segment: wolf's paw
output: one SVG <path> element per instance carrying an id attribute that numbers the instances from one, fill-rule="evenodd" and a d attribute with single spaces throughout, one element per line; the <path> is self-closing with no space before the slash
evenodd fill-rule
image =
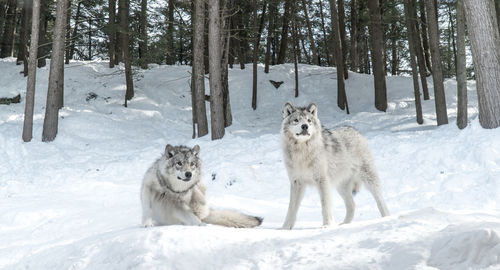
<path id="1" fill-rule="evenodd" d="M 291 230 L 293 227 L 293 225 L 289 224 L 284 224 L 281 228 L 281 230 Z"/>
<path id="2" fill-rule="evenodd" d="M 153 223 L 152 219 L 148 219 L 144 221 L 142 225 L 145 229 L 146 228 L 153 227 Z"/>

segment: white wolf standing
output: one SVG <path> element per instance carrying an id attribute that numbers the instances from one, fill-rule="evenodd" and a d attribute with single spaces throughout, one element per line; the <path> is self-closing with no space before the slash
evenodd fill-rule
<path id="1" fill-rule="evenodd" d="M 261 224 L 263 218 L 246 215 L 232 210 L 222 210 L 210 209 L 207 204 L 205 193 L 206 190 L 201 181 L 201 161 L 199 157 L 200 146 L 196 145 L 192 149 L 188 147 L 167 145 L 165 149 L 165 153 L 148 169 L 144 177 L 141 189 L 142 215 L 142 222 L 143 226 L 148 227 L 155 225 L 195 225 L 214 224 L 229 227 L 248 228 L 257 226 Z"/>
<path id="2" fill-rule="evenodd" d="M 365 138 L 353 128 L 346 127 L 330 130 L 323 128 L 317 116 L 317 106 L 314 102 L 306 108 L 300 107 L 294 107 L 291 103 L 286 103 L 283 110 L 283 120 L 281 130 L 281 139 L 284 158 L 291 186 L 289 207 L 283 229 L 292 229 L 295 223 L 297 212 L 304 194 L 306 185 L 316 186 L 319 190 L 324 226 L 332 225 L 334 221 L 332 210 L 331 187 L 335 187 L 343 199 L 346 207 L 346 215 L 343 223 L 350 223 L 353 217 L 355 206 L 352 194 L 359 190 L 360 186 L 364 184 L 374 197 L 380 212 L 382 216 L 388 216 L 389 212 L 381 195 L 380 182 L 376 172 L 372 156 Z"/>

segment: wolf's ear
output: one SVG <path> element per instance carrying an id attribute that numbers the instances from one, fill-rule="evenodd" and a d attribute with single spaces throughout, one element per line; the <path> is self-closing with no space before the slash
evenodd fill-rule
<path id="1" fill-rule="evenodd" d="M 283 110 L 283 118 L 285 118 L 297 110 L 296 109 L 290 102 L 288 102 L 284 105 Z"/>
<path id="2" fill-rule="evenodd" d="M 317 116 L 317 106 L 314 102 L 312 103 L 307 107 L 307 111 L 314 115 L 316 118 Z"/>
<path id="3" fill-rule="evenodd" d="M 175 149 L 173 145 L 167 144 L 165 148 L 165 156 L 166 154 L 167 158 L 171 158 L 173 157 L 175 153 Z"/>
<path id="4" fill-rule="evenodd" d="M 200 150 L 200 146 L 199 145 L 195 145 L 192 149 L 193 152 L 196 157 L 200 156 L 199 155 Z"/>

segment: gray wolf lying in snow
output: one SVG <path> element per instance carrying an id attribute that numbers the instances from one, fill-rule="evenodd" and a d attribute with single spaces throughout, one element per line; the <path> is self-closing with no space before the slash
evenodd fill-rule
<path id="1" fill-rule="evenodd" d="M 230 210 L 218 210 L 209 208 L 205 194 L 206 189 L 201 181 L 201 161 L 199 157 L 200 147 L 197 145 L 192 148 L 184 146 L 177 146 L 167 145 L 164 153 L 147 171 L 144 177 L 141 189 L 142 215 L 142 222 L 143 226 L 147 227 L 155 225 L 195 225 L 214 224 L 228 227 L 247 228 L 258 226 L 262 223 L 262 218 L 246 215 L 236 211 Z"/>
<path id="2" fill-rule="evenodd" d="M 283 119 L 281 129 L 281 141 L 284 159 L 291 185 L 289 207 L 282 229 L 292 229 L 295 223 L 297 212 L 304 194 L 306 185 L 312 185 L 318 188 L 322 207 L 323 225 L 328 226 L 334 223 L 332 210 L 331 187 L 334 186 L 343 199 L 346 207 L 346 215 L 343 223 L 351 223 L 354 213 L 355 206 L 352 194 L 358 192 L 360 187 L 363 183 L 374 197 L 381 215 L 386 217 L 389 213 L 381 194 L 380 181 L 377 175 L 372 155 L 365 138 L 353 128 L 345 127 L 329 130 L 322 127 L 317 116 L 318 109 L 315 103 L 310 104 L 307 108 L 295 107 L 291 103 L 286 103 L 283 110 Z"/>

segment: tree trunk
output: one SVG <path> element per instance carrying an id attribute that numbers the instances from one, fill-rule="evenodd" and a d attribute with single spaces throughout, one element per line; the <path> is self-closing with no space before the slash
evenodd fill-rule
<path id="1" fill-rule="evenodd" d="M 253 27 L 254 31 L 253 58 L 253 73 L 252 94 L 252 101 L 251 105 L 254 111 L 257 107 L 257 73 L 258 49 L 259 39 L 260 37 L 257 32 L 257 8 L 258 10 L 257 0 L 253 0 L 252 5 L 253 3 Z"/>
<path id="2" fill-rule="evenodd" d="M 424 52 L 426 67 L 429 72 L 432 72 L 432 66 L 431 59 L 429 42 L 428 35 L 427 19 L 426 18 L 425 4 L 424 2 L 428 0 L 419 0 L 420 17 L 421 23 L 421 29 L 422 43 Z M 424 94 L 424 100 L 425 98 L 425 92 Z"/>
<path id="3" fill-rule="evenodd" d="M 29 25 L 32 14 L 31 10 L 32 0 L 25 0 L 23 3 L 20 32 L 19 37 L 19 44 L 17 58 L 16 64 L 26 63 L 27 57 L 27 39 L 29 32 L 30 25 Z M 27 72 L 24 72 L 24 76 L 27 76 Z"/>
<path id="4" fill-rule="evenodd" d="M 209 41 L 208 39 L 209 47 L 209 65 L 210 75 L 209 79 L 210 89 L 210 100 L 211 122 L 211 136 L 212 140 L 221 139 L 224 135 L 224 114 L 222 90 L 221 75 L 221 69 L 220 65 L 221 61 L 221 54 L 220 13 L 219 0 L 209 0 L 208 4 L 209 22 Z"/>
<path id="5" fill-rule="evenodd" d="M 174 40 L 174 36 L 173 38 L 174 32 L 174 1 L 176 0 L 169 0 L 168 3 L 168 11 L 167 18 L 168 16 L 167 29 L 167 52 L 166 63 L 167 65 L 171 65 L 175 64 Z"/>
<path id="6" fill-rule="evenodd" d="M 77 7 L 77 9 L 75 17 L 75 24 L 73 30 L 71 44 L 70 54 L 70 58 L 72 59 L 75 51 L 76 41 L 76 37 L 78 33 L 78 25 L 80 20 L 81 10 L 82 1 L 79 1 Z M 110 67 L 112 67 L 111 65 L 110 63 Z M 41 0 L 44 1 L 46 0 Z M 114 0 L 109 0 L 112 1 Z"/>
<path id="7" fill-rule="evenodd" d="M 134 89 L 132 76 L 131 65 L 131 55 L 129 49 L 129 8 L 130 0 L 119 0 L 119 4 L 120 24 L 121 24 L 120 31 L 120 36 L 122 57 L 124 61 L 125 67 L 126 88 L 125 101 L 124 106 L 127 107 L 127 101 L 132 99 L 134 95 Z"/>
<path id="8" fill-rule="evenodd" d="M 310 19 L 308 13 L 308 7 L 306 1 L 307 0 L 302 0 L 302 4 L 305 16 L 306 23 L 307 27 L 308 35 L 311 47 L 313 61 L 314 65 L 319 65 L 319 61 L 317 51 L 311 25 Z"/>
<path id="9" fill-rule="evenodd" d="M 358 19 L 358 4 L 357 4 L 359 0 L 351 0 L 351 55 L 350 53 L 351 61 L 351 70 L 355 72 L 358 72 L 359 62 L 359 57 L 358 50 L 359 52 L 358 43 Z"/>
<path id="10" fill-rule="evenodd" d="M 47 15 L 46 15 L 48 8 L 48 0 L 41 0 L 40 5 L 41 10 L 40 11 L 39 39 L 38 58 L 37 56 L 38 61 L 37 65 L 39 68 L 47 66 L 46 65 L 46 58 L 48 54 L 49 49 L 48 48 L 49 44 L 46 37 L 47 31 Z"/>
<path id="11" fill-rule="evenodd" d="M 466 127 L 468 122 L 467 107 L 467 91 L 466 68 L 466 49 L 465 44 L 466 40 L 465 38 L 466 34 L 465 29 L 465 18 L 463 1 L 457 1 L 457 67 L 456 65 L 457 71 L 457 120 L 456 125 L 457 123 L 458 128 L 462 129 Z"/>
<path id="12" fill-rule="evenodd" d="M 58 127 L 58 114 L 61 102 L 59 101 L 61 88 L 63 77 L 61 72 L 64 68 L 64 47 L 65 43 L 66 13 L 68 5 L 68 0 L 57 0 L 56 13 L 56 19 L 54 29 L 54 34 L 51 57 L 47 98 L 45 115 L 43 127 L 42 141 L 47 142 L 53 141 L 57 135 Z"/>
<path id="13" fill-rule="evenodd" d="M 294 18 L 292 22 L 292 36 L 294 47 L 294 65 L 295 85 L 295 97 L 296 99 L 299 95 L 299 88 L 298 67 L 298 54 L 300 54 L 300 50 L 298 42 L 297 33 L 298 29 L 297 28 L 297 26 L 295 7 L 294 10 L 293 14 Z M 296 5 L 296 4 L 297 3 L 293 4 Z"/>
<path id="14" fill-rule="evenodd" d="M 269 3 L 268 24 L 268 32 L 266 40 L 266 44 L 265 63 L 265 67 L 264 71 L 265 73 L 269 73 L 269 68 L 271 57 L 271 48 L 272 38 L 274 37 L 275 27 L 275 22 L 274 20 L 277 13 L 277 9 L 276 5 L 275 0 L 270 0 Z"/>
<path id="15" fill-rule="evenodd" d="M 70 58 L 70 54 L 71 26 L 70 24 L 72 12 L 72 5 L 71 0 L 68 0 L 68 8 L 66 22 L 66 27 L 65 32 L 66 30 L 65 45 L 65 64 L 69 64 Z"/>
<path id="16" fill-rule="evenodd" d="M 404 8 L 408 32 L 408 36 L 410 52 L 410 61 L 412 72 L 415 102 L 416 114 L 416 119 L 418 124 L 423 124 L 423 119 L 420 94 L 418 78 L 418 72 L 416 60 L 416 46 L 420 46 L 415 39 L 415 26 L 416 22 L 411 15 L 414 9 L 414 0 L 404 0 Z"/>
<path id="17" fill-rule="evenodd" d="M 371 33 L 371 52 L 373 71 L 374 77 L 375 99 L 375 106 L 378 110 L 386 112 L 387 106 L 387 93 L 385 75 L 384 46 L 383 33 L 381 15 L 379 3 L 379 0 L 372 0 L 368 2 L 368 6 L 370 13 L 371 25 L 370 23 Z"/>
<path id="18" fill-rule="evenodd" d="M 292 0 L 285 0 L 284 12 L 283 16 L 282 27 L 282 31 L 280 47 L 279 51 L 278 56 L 277 64 L 283 64 L 285 63 L 286 53 L 288 45 L 288 32 L 290 17 L 290 10 L 292 3 L 293 5 Z"/>
<path id="19" fill-rule="evenodd" d="M 27 84 L 26 97 L 24 118 L 23 129 L 22 137 L 24 142 L 29 142 L 32 138 L 33 121 L 34 107 L 34 101 L 36 78 L 36 71 L 38 44 L 39 30 L 40 4 L 40 0 L 33 0 L 32 15 L 31 38 L 30 42 L 28 75 Z"/>
<path id="20" fill-rule="evenodd" d="M 113 68 L 115 64 L 115 54 L 116 54 L 115 50 L 116 44 L 115 45 L 116 39 L 116 28 L 117 30 L 116 21 L 116 0 L 109 0 L 108 3 L 109 16 L 108 27 L 108 31 L 109 41 L 108 45 L 109 57 L 109 68 Z M 80 7 L 81 2 L 79 2 L 77 10 L 77 18 L 79 13 Z M 75 22 L 75 30 L 76 28 L 76 20 Z M 74 46 L 74 43 L 71 45 Z"/>
<path id="21" fill-rule="evenodd" d="M 8 4 L 8 8 L 6 14 L 4 31 L 3 31 L 1 48 L 0 54 L 0 58 L 11 57 L 13 56 L 13 52 L 14 50 L 13 46 L 15 31 L 16 20 L 17 14 L 17 0 L 9 0 Z"/>
<path id="22" fill-rule="evenodd" d="M 436 17 L 436 8 L 434 5 L 434 1 L 430 0 L 429 1 L 425 1 L 426 5 L 427 17 L 429 36 L 429 40 L 431 52 L 432 65 L 433 73 L 432 71 L 435 99 L 435 104 L 437 120 L 437 125 L 447 124 L 448 120 L 446 106 L 446 102 L 444 90 L 443 77 L 441 59 L 439 48 L 439 32 L 438 25 Z"/>
<path id="23" fill-rule="evenodd" d="M 345 24 L 345 15 L 344 0 L 337 0 L 338 6 L 339 29 L 340 33 L 340 38 L 342 49 L 341 54 L 342 52 L 342 58 L 344 71 L 344 79 L 348 79 L 348 75 L 347 62 L 346 64 L 347 58 L 347 52 Z"/>
<path id="24" fill-rule="evenodd" d="M 421 43 L 422 45 L 421 39 L 421 35 L 417 21 L 416 4 L 416 0 L 411 0 L 411 4 L 410 13 L 411 19 L 416 23 L 412 23 L 413 28 L 412 32 L 414 36 L 413 38 L 415 46 L 415 51 L 417 59 L 417 63 L 419 68 L 419 72 L 422 86 L 422 90 L 425 101 L 430 99 L 428 87 L 427 82 L 427 73 L 424 52 Z"/>
<path id="25" fill-rule="evenodd" d="M 344 70 L 342 50 L 342 46 L 340 38 L 339 23 L 337 10 L 335 0 L 330 0 L 331 16 L 331 20 L 334 46 L 334 58 L 337 65 L 337 106 L 343 110 L 346 109 L 346 111 L 349 115 L 349 111 L 348 107 L 344 81 Z"/>
<path id="26" fill-rule="evenodd" d="M 141 0 L 140 29 L 139 53 L 140 62 L 140 66 L 143 70 L 148 68 L 148 60 L 147 58 L 148 48 L 147 21 L 147 0 Z"/>
<path id="27" fill-rule="evenodd" d="M 221 28 L 223 32 L 222 37 L 222 46 L 221 72 L 222 94 L 223 98 L 224 120 L 224 127 L 232 126 L 232 115 L 230 103 L 229 89 L 228 76 L 228 68 L 229 48 L 230 18 L 230 12 L 232 9 L 232 1 L 228 0 L 225 0 L 221 6 L 223 7 L 222 18 L 224 19 Z"/>
<path id="28" fill-rule="evenodd" d="M 483 128 L 495 128 L 500 127 L 500 39 L 498 25 L 496 18 L 495 9 L 491 0 L 464 0 L 464 7 L 467 24 L 470 37 L 472 54 L 474 63 L 474 69 L 477 81 L 476 86 L 478 95 L 479 113 L 479 119 L 480 123 Z"/>
<path id="29" fill-rule="evenodd" d="M 92 60 L 92 17 L 90 16 L 88 16 L 88 45 L 88 53 L 87 60 Z"/>
<path id="30" fill-rule="evenodd" d="M 194 83 L 193 81 L 192 83 L 194 87 L 193 90 L 195 97 L 195 103 L 193 107 L 196 108 L 196 118 L 198 137 L 205 136 L 208 132 L 208 126 L 206 114 L 205 98 L 204 67 L 204 61 L 203 57 L 204 49 L 204 42 L 205 8 L 204 0 L 195 0 L 194 4 L 193 29 L 193 65 L 192 63 Z"/>

